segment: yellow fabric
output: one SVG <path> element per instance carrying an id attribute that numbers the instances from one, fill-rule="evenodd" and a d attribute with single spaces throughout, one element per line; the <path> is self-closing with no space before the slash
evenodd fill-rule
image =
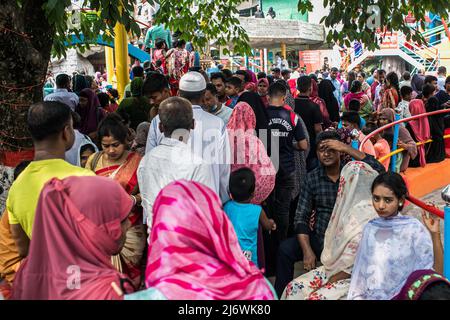
<path id="1" fill-rule="evenodd" d="M 86 169 L 74 166 L 61 159 L 49 159 L 51 160 L 32 161 L 29 165 L 19 176 L 10 189 L 6 205 L 9 215 L 9 224 L 20 224 L 22 228 L 31 240 L 32 229 L 37 205 L 40 193 L 45 183 L 54 178 L 63 179 L 70 176 L 95 176 L 94 173 Z"/>
<path id="2" fill-rule="evenodd" d="M 21 259 L 18 252 L 14 241 L 11 234 L 9 225 L 8 212 L 5 210 L 0 220 L 0 277 L 5 279 L 11 284 L 18 269 L 20 265 Z"/>

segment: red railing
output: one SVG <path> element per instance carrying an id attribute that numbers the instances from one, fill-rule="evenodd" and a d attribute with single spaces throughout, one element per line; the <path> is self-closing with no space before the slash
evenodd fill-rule
<path id="1" fill-rule="evenodd" d="M 383 131 L 398 124 L 421 118 L 426 117 L 433 115 L 441 114 L 446 113 L 450 113 L 450 109 L 442 109 L 444 110 L 440 110 L 422 114 L 413 116 L 411 117 L 395 121 L 377 129 L 370 134 L 365 137 L 361 142 L 360 147 L 359 145 L 359 150 L 362 151 L 362 147 L 370 138 Z"/>

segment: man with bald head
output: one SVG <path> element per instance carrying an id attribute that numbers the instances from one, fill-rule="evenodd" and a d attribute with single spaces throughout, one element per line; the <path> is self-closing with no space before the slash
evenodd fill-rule
<path id="1" fill-rule="evenodd" d="M 200 73 L 191 71 L 187 73 L 180 79 L 179 86 L 179 96 L 190 101 L 195 123 L 195 127 L 191 132 L 188 144 L 191 148 L 192 152 L 209 164 L 213 173 L 214 190 L 224 203 L 229 200 L 228 191 L 228 187 L 230 172 L 231 153 L 228 134 L 224 121 L 222 119 L 203 110 L 205 103 L 205 93 L 207 85 L 205 79 Z M 161 132 L 159 126 L 160 114 L 152 120 L 149 131 L 146 148 L 146 154 L 160 144 L 164 136 Z"/>
<path id="2" fill-rule="evenodd" d="M 158 145 L 145 155 L 140 164 L 138 170 L 138 178 L 144 211 L 144 222 L 147 223 L 149 234 L 151 229 L 152 221 L 152 208 L 155 200 L 160 190 L 170 183 L 177 180 L 184 179 L 199 182 L 209 187 L 214 190 L 214 182 L 212 174 L 211 166 L 205 163 L 203 159 L 193 153 L 188 143 L 190 136 L 190 130 L 194 130 L 195 124 L 193 116 L 193 111 L 191 103 L 187 99 L 179 97 L 172 97 L 163 101 L 159 107 L 159 129 L 164 136 Z"/>

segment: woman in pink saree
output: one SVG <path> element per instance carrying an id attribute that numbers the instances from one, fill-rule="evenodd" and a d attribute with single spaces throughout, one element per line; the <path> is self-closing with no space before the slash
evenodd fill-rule
<path id="1" fill-rule="evenodd" d="M 251 169 L 255 175 L 256 182 L 254 196 L 250 203 L 257 204 L 262 204 L 269 196 L 273 190 L 275 185 L 276 171 L 262 141 L 256 135 L 256 117 L 254 111 L 248 103 L 244 102 L 239 102 L 234 109 L 227 126 L 230 142 L 232 159 L 231 170 L 232 172 L 241 168 L 246 167 Z M 261 225 L 258 232 L 258 263 L 260 267 L 264 268 L 265 264 L 265 257 Z"/>
<path id="2" fill-rule="evenodd" d="M 427 141 L 431 136 L 429 123 L 428 119 L 426 117 L 418 119 L 409 121 L 406 127 L 410 132 L 411 135 L 416 142 Z M 413 116 L 421 114 L 426 113 L 426 110 L 423 101 L 420 99 L 413 99 L 410 103 L 409 107 L 411 115 Z M 424 167 L 426 164 L 425 149 L 425 145 L 417 146 L 419 154 L 418 159 L 414 159 L 417 161 L 410 161 L 410 167 L 417 167 L 419 166 Z"/>
<path id="3" fill-rule="evenodd" d="M 137 290 L 140 286 L 142 281 L 141 272 L 147 237 L 143 223 L 143 213 L 137 175 L 137 169 L 142 158 L 138 153 L 127 150 L 128 144 L 128 128 L 121 122 L 121 118 L 114 114 L 110 114 L 99 126 L 98 134 L 103 150 L 91 155 L 86 164 L 86 168 L 91 169 L 98 176 L 106 177 L 114 180 L 119 183 L 128 194 L 130 198 L 134 200 L 135 204 L 131 210 L 128 219 L 130 223 L 130 227 L 127 232 L 127 236 L 125 245 L 120 254 L 113 257 L 112 261 L 117 270 L 128 275 Z"/>

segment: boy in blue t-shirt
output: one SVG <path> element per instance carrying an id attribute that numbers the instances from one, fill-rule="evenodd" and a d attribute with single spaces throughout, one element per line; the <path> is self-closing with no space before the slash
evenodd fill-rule
<path id="1" fill-rule="evenodd" d="M 229 186 L 230 196 L 231 200 L 224 205 L 224 210 L 232 223 L 238 238 L 240 246 L 248 260 L 252 261 L 258 267 L 257 244 L 259 222 L 265 230 L 276 230 L 276 225 L 273 219 L 268 219 L 264 211 L 260 205 L 251 204 L 250 202 L 253 196 L 255 189 L 255 176 L 252 170 L 248 168 L 241 168 L 231 173 Z"/>

